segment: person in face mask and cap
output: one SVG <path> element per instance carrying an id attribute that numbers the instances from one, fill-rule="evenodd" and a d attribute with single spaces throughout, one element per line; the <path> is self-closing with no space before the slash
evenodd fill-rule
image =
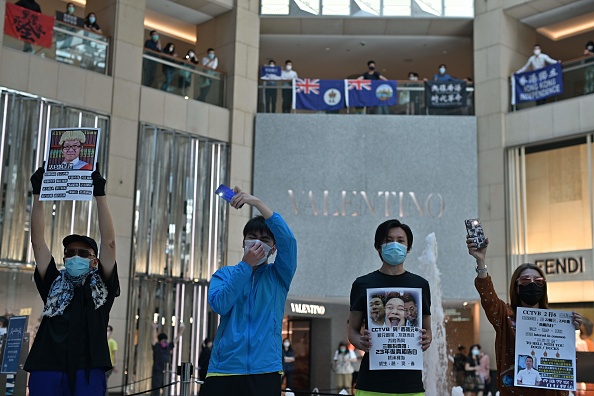
<path id="1" fill-rule="evenodd" d="M 531 263 L 522 264 L 516 268 L 511 277 L 509 291 L 510 301 L 509 305 L 498 297 L 491 278 L 488 273 L 485 261 L 489 241 L 487 238 L 485 247 L 479 250 L 471 238 L 467 238 L 466 241 L 469 254 L 476 259 L 476 269 L 475 287 L 479 293 L 482 306 L 489 321 L 494 327 L 496 334 L 496 360 L 498 376 L 497 383 L 501 396 L 513 395 L 534 396 L 566 396 L 567 392 L 559 390 L 523 388 L 514 386 L 515 345 L 516 330 L 516 312 L 518 307 L 526 307 L 548 309 L 547 284 L 543 269 Z M 576 330 L 580 328 L 583 321 L 580 314 L 573 312 L 573 324 Z"/>
<path id="2" fill-rule="evenodd" d="M 235 394 L 239 388 L 244 396 L 278 396 L 281 387 L 282 355 L 282 327 L 285 304 L 289 288 L 297 267 L 297 245 L 295 237 L 282 217 L 257 198 L 235 187 L 230 204 L 235 210 L 249 204 L 262 214 L 249 219 L 243 230 L 243 258 L 236 265 L 222 267 L 213 274 L 208 293 L 208 302 L 213 311 L 220 315 L 220 322 L 214 341 L 206 378 L 201 389 L 201 396 L 215 396 Z M 274 263 L 268 263 L 268 258 L 276 252 Z"/>
<path id="3" fill-rule="evenodd" d="M 29 396 L 56 396 L 77 395 L 104 396 L 106 392 L 106 371 L 112 369 L 106 331 L 113 302 L 120 292 L 116 259 L 115 232 L 105 193 L 106 180 L 96 170 L 91 174 L 96 205 L 101 243 L 100 256 L 97 243 L 89 236 L 73 234 L 62 239 L 65 269 L 59 270 L 45 239 L 45 218 L 43 204 L 39 199 L 44 170 L 42 166 L 30 177 L 33 193 L 33 205 L 31 213 L 31 243 L 36 264 L 34 279 L 39 293 L 44 303 L 40 326 L 24 367 L 29 373 Z"/>
<path id="4" fill-rule="evenodd" d="M 419 343 L 423 351 L 428 349 L 432 340 L 430 308 L 431 300 L 429 283 L 423 278 L 404 269 L 405 260 L 412 247 L 413 241 L 413 235 L 410 227 L 396 219 L 386 221 L 378 226 L 375 235 L 374 247 L 381 261 L 381 267 L 375 271 L 357 278 L 352 285 L 350 296 L 350 310 L 348 334 L 350 343 L 362 351 L 369 352 L 371 344 L 370 324 L 365 322 L 368 307 L 367 294 L 367 289 L 384 288 L 421 288 L 422 333 Z M 370 370 L 369 363 L 369 355 L 367 352 L 362 359 L 356 386 L 357 394 L 389 395 L 402 393 L 409 394 L 423 394 L 424 390 L 422 375 L 422 366 L 417 370 Z M 400 314 L 398 322 L 405 323 L 404 302 L 400 297 L 391 300 L 400 304 Z M 388 301 L 386 301 L 386 318 L 389 319 L 388 308 Z"/>

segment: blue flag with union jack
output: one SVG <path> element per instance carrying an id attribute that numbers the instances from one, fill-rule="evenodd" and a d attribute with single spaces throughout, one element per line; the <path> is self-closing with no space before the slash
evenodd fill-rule
<path id="1" fill-rule="evenodd" d="M 392 106 L 397 104 L 397 92 L 396 81 L 374 80 L 345 80 L 345 89 L 347 93 L 346 102 L 346 106 L 363 107 Z"/>
<path id="2" fill-rule="evenodd" d="M 338 110 L 345 107 L 345 103 L 344 84 L 343 80 L 298 79 L 295 80 L 293 87 L 293 109 L 320 110 Z"/>

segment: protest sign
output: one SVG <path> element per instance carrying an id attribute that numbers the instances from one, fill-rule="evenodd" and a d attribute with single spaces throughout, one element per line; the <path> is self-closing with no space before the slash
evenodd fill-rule
<path id="1" fill-rule="evenodd" d="M 59 129 L 50 129 L 47 139 L 47 151 L 45 159 L 45 171 L 43 179 L 40 200 L 92 200 L 93 194 L 93 187 L 91 174 L 95 169 L 100 132 L 98 128 L 61 128 Z"/>
<path id="2" fill-rule="evenodd" d="M 452 80 L 443 82 L 439 81 L 425 81 L 425 103 L 428 108 L 457 108 L 467 106 L 467 82 L 463 80 Z"/>
<path id="3" fill-rule="evenodd" d="M 525 102 L 540 100 L 553 96 L 559 95 L 564 92 L 562 67 L 560 63 L 556 63 L 537 70 L 527 72 L 517 73 L 513 74 L 512 83 L 513 92 L 512 99 L 512 105 Z"/>
<path id="4" fill-rule="evenodd" d="M 514 385 L 518 386 L 566 390 L 576 390 L 576 364 L 575 331 L 571 312 L 531 308 L 518 307 L 516 318 L 516 351 L 514 377 Z"/>
<path id="5" fill-rule="evenodd" d="M 423 370 L 423 355 L 420 343 L 421 336 L 422 300 L 422 288 L 375 288 L 367 290 L 368 315 L 367 322 L 371 337 L 372 346 L 369 352 L 369 364 L 370 370 L 400 369 L 407 370 Z M 414 305 L 416 316 L 410 315 L 413 311 L 408 307 Z"/>

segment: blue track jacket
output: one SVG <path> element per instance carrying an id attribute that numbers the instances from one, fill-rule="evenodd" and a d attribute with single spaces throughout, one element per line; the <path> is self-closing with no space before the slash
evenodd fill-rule
<path id="1" fill-rule="evenodd" d="M 297 246 L 295 237 L 284 220 L 277 212 L 265 221 L 274 236 L 277 249 L 276 261 L 271 264 L 263 264 L 255 271 L 246 263 L 242 261 L 234 266 L 224 267 L 215 272 L 211 280 L 208 296 L 208 301 L 212 309 L 221 316 L 208 368 L 208 373 L 233 374 L 258 374 L 282 371 L 282 323 L 286 298 L 297 266 Z"/>

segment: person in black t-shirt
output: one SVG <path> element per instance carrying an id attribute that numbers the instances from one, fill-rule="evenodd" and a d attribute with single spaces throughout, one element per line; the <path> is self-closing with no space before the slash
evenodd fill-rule
<path id="1" fill-rule="evenodd" d="M 31 243 L 36 264 L 34 279 L 39 293 L 44 303 L 41 323 L 24 367 L 29 373 L 29 396 L 67 396 L 71 395 L 102 396 L 106 394 L 106 372 L 112 368 L 106 330 L 109 321 L 109 314 L 115 298 L 120 294 L 116 260 L 115 231 L 105 195 L 106 180 L 96 170 L 91 174 L 96 204 L 101 242 L 100 258 L 97 243 L 88 236 L 72 234 L 63 239 L 65 269 L 59 270 L 46 242 L 43 204 L 39 199 L 44 170 L 41 166 L 32 176 L 33 204 L 31 215 Z"/>
<path id="2" fill-rule="evenodd" d="M 382 80 L 387 81 L 388 79 L 379 73 L 376 69 L 375 61 L 371 60 L 367 62 L 368 70 L 356 79 L 361 80 Z M 377 107 L 367 107 L 367 114 L 389 114 L 389 108 L 386 106 L 379 106 Z M 363 108 L 356 108 L 357 110 L 361 110 Z"/>
<path id="3" fill-rule="evenodd" d="M 430 290 L 428 282 L 423 278 L 405 270 L 403 265 L 407 254 L 411 249 L 413 241 L 413 234 L 408 225 L 402 224 L 399 220 L 393 219 L 380 224 L 376 230 L 374 247 L 377 251 L 382 263 L 380 269 L 356 279 L 353 283 L 350 296 L 349 341 L 358 349 L 369 352 L 371 344 L 370 332 L 366 323 L 367 303 L 367 289 L 376 288 L 420 288 L 422 292 L 421 304 L 422 320 L 422 326 L 420 344 L 423 351 L 429 348 L 432 340 L 430 309 Z M 369 370 L 369 357 L 366 352 L 361 364 L 356 387 L 358 396 L 368 396 L 372 391 L 374 396 L 403 393 L 417 395 L 424 395 L 424 389 L 422 379 L 422 367 L 417 370 Z"/>

